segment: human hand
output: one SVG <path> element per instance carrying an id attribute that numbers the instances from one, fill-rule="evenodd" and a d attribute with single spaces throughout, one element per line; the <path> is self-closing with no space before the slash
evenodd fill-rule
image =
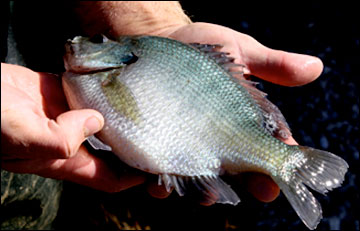
<path id="1" fill-rule="evenodd" d="M 320 59 L 316 57 L 307 55 L 291 53 L 283 51 L 268 48 L 258 42 L 250 36 L 222 26 L 208 23 L 192 23 L 181 26 L 176 26 L 165 31 L 161 32 L 160 36 L 169 37 L 187 43 L 218 44 L 223 46 L 221 51 L 230 53 L 230 56 L 235 58 L 234 63 L 246 65 L 243 70 L 245 75 L 253 75 L 270 82 L 281 85 L 288 86 L 296 86 L 306 84 L 316 79 L 321 73 L 323 69 L 323 65 Z"/>
<path id="2" fill-rule="evenodd" d="M 77 12 L 80 16 L 85 32 L 90 35 L 101 33 L 105 34 L 111 38 L 116 38 L 122 35 L 132 35 L 147 34 L 173 38 L 186 43 L 219 44 L 223 46 L 222 51 L 228 53 L 235 58 L 234 62 L 246 66 L 242 69 L 245 75 L 253 75 L 263 79 L 280 85 L 291 86 L 302 85 L 311 82 L 319 76 L 323 69 L 323 65 L 320 59 L 310 56 L 291 53 L 267 48 L 248 35 L 240 33 L 229 28 L 217 25 L 206 23 L 191 23 L 191 21 L 183 12 L 180 5 L 175 2 L 140 2 L 96 2 L 95 5 L 83 4 Z M 241 174 L 238 176 L 243 176 L 241 180 L 246 186 L 249 191 L 258 199 L 265 202 L 269 202 L 275 199 L 279 194 L 279 189 L 269 176 L 257 173 L 251 174 Z M 170 193 L 162 186 L 158 186 L 156 181 L 148 184 L 148 190 L 153 197 L 166 198 Z M 297 144 L 294 138 L 290 137 L 283 141 L 288 144 Z M 105 20 L 100 20 L 87 15 L 96 15 L 104 15 Z M 86 15 L 81 12 L 88 12 Z"/>
<path id="3" fill-rule="evenodd" d="M 110 192 L 116 192 L 144 182 L 146 177 L 137 173 L 120 173 L 111 168 L 101 159 L 89 153 L 82 143 L 86 138 L 100 130 L 105 122 L 102 116 L 98 111 L 87 109 L 69 111 L 63 91 L 60 78 L 51 74 L 34 72 L 24 67 L 1 63 L 1 167 L 6 170 L 19 173 L 30 173 L 51 178 L 68 180 L 97 189 Z"/>
<path id="4" fill-rule="evenodd" d="M 289 86 L 294 86 L 306 84 L 314 80 L 321 74 L 323 67 L 321 60 L 315 57 L 306 55 L 290 53 L 271 49 L 264 46 L 248 35 L 240 33 L 229 28 L 213 24 L 205 23 L 193 23 L 180 26 L 175 26 L 156 34 L 158 35 L 175 39 L 188 43 L 215 44 L 223 45 L 221 51 L 230 53 L 230 56 L 235 58 L 234 62 L 246 66 L 242 69 L 245 75 L 253 75 L 263 79 L 280 85 Z M 265 202 L 273 201 L 279 195 L 280 189 L 276 184 L 269 176 L 258 173 L 240 174 L 242 183 L 246 185 L 247 189 L 259 200 Z M 169 193 L 160 187 L 153 184 L 150 188 L 158 188 L 153 196 L 161 198 L 167 197 Z M 296 141 L 291 137 L 283 141 L 288 144 L 297 145 Z"/>

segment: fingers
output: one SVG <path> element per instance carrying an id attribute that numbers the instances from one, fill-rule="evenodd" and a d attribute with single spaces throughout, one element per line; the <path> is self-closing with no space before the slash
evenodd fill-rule
<path id="1" fill-rule="evenodd" d="M 155 198 L 162 199 L 164 199 L 168 197 L 172 192 L 174 188 L 171 188 L 170 192 L 168 192 L 163 184 L 162 185 L 158 185 L 158 182 L 151 177 L 150 178 L 147 184 L 147 190 L 150 195 Z M 197 196 L 199 196 L 197 199 L 199 204 L 203 205 L 204 206 L 210 206 L 216 203 L 217 196 L 204 198 L 202 192 L 199 191 Z"/>
<path id="2" fill-rule="evenodd" d="M 298 144 L 292 136 L 286 139 L 287 140 L 282 140 L 283 142 L 289 145 L 298 145 Z"/>
<path id="3" fill-rule="evenodd" d="M 257 199 L 263 202 L 270 202 L 276 199 L 280 195 L 280 190 L 276 183 L 268 176 L 264 174 L 258 173 L 251 173 L 247 174 L 243 174 L 244 184 L 248 191 Z M 163 199 L 168 197 L 172 193 L 166 191 L 165 187 L 162 185 L 159 186 L 155 181 L 150 181 L 147 186 L 148 193 L 152 196 L 156 198 Z M 200 199 L 199 203 L 204 206 L 210 206 L 216 203 L 216 200 L 211 200 L 217 198 L 215 197 L 213 198 L 202 198 L 203 200 Z"/>
<path id="4" fill-rule="evenodd" d="M 245 186 L 250 193 L 257 199 L 263 202 L 270 202 L 274 200 L 279 196 L 280 190 L 276 183 L 268 176 L 264 174 L 258 173 L 250 173 L 248 174 L 243 174 L 243 181 Z M 150 181 L 147 185 L 147 190 L 150 195 L 156 198 L 162 199 L 166 198 L 170 195 L 172 190 L 168 193 L 163 185 L 159 185 L 154 181 Z M 204 206 L 210 206 L 216 203 L 216 195 L 215 197 L 199 198 L 199 203 Z"/>
<path id="5" fill-rule="evenodd" d="M 58 159 L 69 158 L 76 154 L 82 142 L 89 136 L 99 131 L 102 127 L 104 123 L 104 119 L 100 113 L 94 110 L 86 109 L 81 110 L 75 110 L 66 112 L 58 116 L 56 120 L 52 120 L 45 117 L 34 115 L 30 111 L 28 115 L 15 112 L 9 112 L 7 116 L 12 121 L 8 121 L 4 124 L 4 128 L 9 132 L 3 133 L 2 140 L 3 159 Z M 13 137 L 15 133 L 17 136 Z"/>
<path id="6" fill-rule="evenodd" d="M 56 172 L 63 172 L 64 180 L 68 180 L 73 182 L 91 187 L 100 190 L 108 192 L 118 192 L 132 187 L 145 182 L 145 175 L 140 174 L 139 172 L 126 171 L 120 171 L 120 169 L 115 169 L 108 166 L 110 165 L 103 160 L 89 153 L 84 146 L 81 146 L 77 154 L 73 157 L 64 161 L 62 165 L 58 166 L 52 166 L 53 168 L 59 167 Z"/>
<path id="7" fill-rule="evenodd" d="M 286 86 L 296 86 L 308 83 L 316 79 L 321 73 L 323 69 L 323 65 L 321 60 L 313 56 L 298 54 L 271 49 L 263 45 L 250 36 L 222 26 L 206 23 L 193 23 L 189 25 L 180 27 L 175 31 L 170 34 L 165 35 L 187 43 L 191 42 L 195 42 L 207 44 L 220 44 L 224 46 L 222 51 L 230 53 L 230 56 L 235 57 L 235 62 L 247 66 L 244 70 L 245 74 L 254 75 L 267 81 Z"/>
<path id="8" fill-rule="evenodd" d="M 272 180 L 270 176 L 261 173 L 253 172 L 243 173 L 236 175 L 230 177 L 234 179 L 233 184 L 239 184 L 243 185 L 246 189 L 248 191 L 257 199 L 263 202 L 270 202 L 274 200 L 278 197 L 280 193 L 280 189 L 276 183 Z M 199 203 L 203 205 L 208 206 L 216 203 L 216 197 L 206 198 L 207 199 Z"/>
<path id="9" fill-rule="evenodd" d="M 53 75 L 42 73 L 37 73 L 23 67 L 14 65 L 2 64 L 2 104 L 1 118 L 2 126 L 2 134 L 1 141 L 2 159 L 31 159 L 35 158 L 48 159 L 68 158 L 74 155 L 83 141 L 89 136 L 99 131 L 102 127 L 104 123 L 104 119 L 100 113 L 94 110 L 77 110 L 65 112 L 66 101 L 61 88 L 61 81 Z"/>
<path id="10" fill-rule="evenodd" d="M 68 150 L 63 150 L 66 156 L 71 156 L 71 153 L 74 153 L 73 149 L 77 150 L 80 145 L 87 137 L 92 135 L 97 132 L 102 128 L 104 124 L 104 120 L 101 114 L 96 111 L 92 110 L 84 109 L 86 110 L 75 110 L 66 112 L 58 116 L 55 123 L 49 123 L 49 127 L 53 132 L 55 138 L 65 138 L 64 143 L 69 147 Z M 66 134 L 66 137 L 58 137 L 64 134 Z M 54 125 L 53 127 L 50 125 Z"/>
<path id="11" fill-rule="evenodd" d="M 153 197 L 160 199 L 163 199 L 168 197 L 171 193 L 173 189 L 169 192 L 168 193 L 164 185 L 158 185 L 158 182 L 153 180 L 150 180 L 147 185 L 147 190 L 149 194 Z"/>
<path id="12" fill-rule="evenodd" d="M 68 159 L 51 159 L 47 160 L 42 159 L 30 160 L 6 160 L 1 162 L 1 167 L 6 170 L 19 173 L 31 173 L 46 177 L 70 181 L 96 189 L 108 192 L 118 192 L 145 182 L 145 176 L 134 172 L 129 171 L 125 172 L 110 168 L 108 164 L 101 159 L 89 154 L 85 147 L 82 145 L 76 155 Z"/>
<path id="13" fill-rule="evenodd" d="M 321 73 L 323 69 L 322 61 L 317 57 L 301 54 L 292 53 L 268 48 L 264 46 L 249 36 L 245 36 L 242 34 L 239 38 L 239 43 L 244 42 L 244 37 L 246 37 L 246 46 L 241 46 L 241 51 L 243 59 L 248 70 L 248 74 L 254 75 L 265 80 L 281 85 L 288 86 L 294 86 L 303 85 L 316 79 Z"/>
<path id="14" fill-rule="evenodd" d="M 94 110 L 86 109 L 81 110 L 75 110 L 69 111 L 59 115 L 56 119 L 56 121 L 50 119 L 45 126 L 48 127 L 43 129 L 45 138 L 46 138 L 43 142 L 44 147 L 53 148 L 52 158 L 70 158 L 77 153 L 78 149 L 82 143 L 88 136 L 92 135 L 97 132 L 102 128 L 104 124 L 104 120 L 101 114 Z"/>
<path id="15" fill-rule="evenodd" d="M 245 184 L 248 191 L 257 199 L 263 202 L 270 202 L 276 199 L 280 192 L 279 188 L 273 180 L 268 176 L 263 174 L 257 173 L 250 173 L 252 174 L 247 174 L 245 177 Z"/>

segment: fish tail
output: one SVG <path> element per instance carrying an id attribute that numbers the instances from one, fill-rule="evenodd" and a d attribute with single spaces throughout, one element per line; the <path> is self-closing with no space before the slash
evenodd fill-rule
<path id="1" fill-rule="evenodd" d="M 285 180 L 279 176 L 272 176 L 273 179 L 278 185 L 300 218 L 309 229 L 315 229 L 322 217 L 322 210 L 319 203 L 305 185 L 309 186 L 312 189 L 323 194 L 341 185 L 348 168 L 348 165 L 345 160 L 329 152 L 319 150 L 308 147 L 298 146 L 301 152 L 304 156 L 303 161 L 301 164 L 296 165 L 295 170 L 291 178 L 287 180 Z"/>

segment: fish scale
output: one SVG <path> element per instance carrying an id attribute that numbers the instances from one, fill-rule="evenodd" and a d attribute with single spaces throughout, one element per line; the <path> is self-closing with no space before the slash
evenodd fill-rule
<path id="1" fill-rule="evenodd" d="M 290 129 L 278 108 L 265 98 L 266 94 L 255 88 L 256 84 L 243 78 L 241 72 L 233 72 L 229 70 L 239 65 L 233 63 L 234 59 L 219 51 L 221 45 L 185 44 L 175 40 L 152 36 L 123 36 L 115 41 L 102 36 L 102 42 L 78 36 L 67 42 L 64 60 L 66 71 L 63 75 L 63 89 L 71 109 L 91 108 L 99 111 L 104 116 L 105 122 L 104 128 L 94 137 L 87 139 L 95 148 L 110 150 L 128 165 L 159 176 L 159 183 L 164 185 L 169 192 L 173 186 L 180 196 L 192 191 L 192 187 L 201 192 L 205 200 L 236 205 L 241 200 L 228 184 L 222 181 L 220 174 L 238 174 L 245 171 L 260 172 L 269 175 L 279 186 L 300 218 L 308 228 L 315 229 L 322 217 L 321 206 L 305 185 L 323 194 L 332 189 L 340 186 L 348 167 L 345 161 L 332 153 L 302 146 L 285 144 L 281 140 L 291 136 Z"/>
<path id="2" fill-rule="evenodd" d="M 153 73 L 154 78 L 156 78 L 160 79 L 159 83 L 160 82 L 161 83 L 161 78 L 156 76 L 156 72 Z M 156 112 L 154 113 L 153 114 L 157 116 L 161 117 L 163 116 L 158 114 L 160 113 Z M 160 130 L 161 132 L 162 129 L 156 126 L 155 126 L 157 130 Z M 179 110 L 170 110 L 173 112 L 177 112 Z M 179 125 L 187 123 L 185 122 L 187 121 L 183 121 L 183 123 L 179 123 L 181 124 Z M 160 98 L 159 101 L 161 102 L 163 99 Z M 189 116 L 185 116 L 184 118 L 189 118 Z M 170 121 L 168 122 L 171 124 L 174 122 Z M 186 127 L 190 128 L 189 126 L 192 124 L 188 124 L 188 126 Z M 194 97 L 189 97 L 192 98 L 196 98 L 196 96 L 192 96 Z M 164 105 L 159 105 L 159 107 L 161 107 Z M 174 89 L 174 87 L 170 88 L 173 89 Z M 152 117 L 152 115 L 148 116 L 151 117 Z M 164 97 L 168 97 L 170 96 L 166 96 Z M 171 116 L 175 116 L 177 115 L 173 115 Z M 196 129 L 196 127 L 193 128 Z M 154 64 L 149 64 L 152 65 Z M 192 92 L 194 91 L 189 91 Z M 175 80 L 174 82 L 176 82 Z M 192 82 L 194 82 L 193 80 Z M 182 90 L 181 88 L 180 90 Z M 150 92 L 149 94 L 151 94 Z M 190 130 L 192 130 L 191 128 Z M 194 153 L 194 150 L 193 151 Z"/>

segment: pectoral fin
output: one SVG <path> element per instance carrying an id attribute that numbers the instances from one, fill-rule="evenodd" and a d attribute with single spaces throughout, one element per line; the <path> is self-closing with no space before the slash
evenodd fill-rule
<path id="1" fill-rule="evenodd" d="M 96 150 L 100 150 L 111 151 L 112 149 L 111 147 L 105 144 L 93 135 L 93 136 L 88 137 L 87 140 L 90 145 Z"/>

